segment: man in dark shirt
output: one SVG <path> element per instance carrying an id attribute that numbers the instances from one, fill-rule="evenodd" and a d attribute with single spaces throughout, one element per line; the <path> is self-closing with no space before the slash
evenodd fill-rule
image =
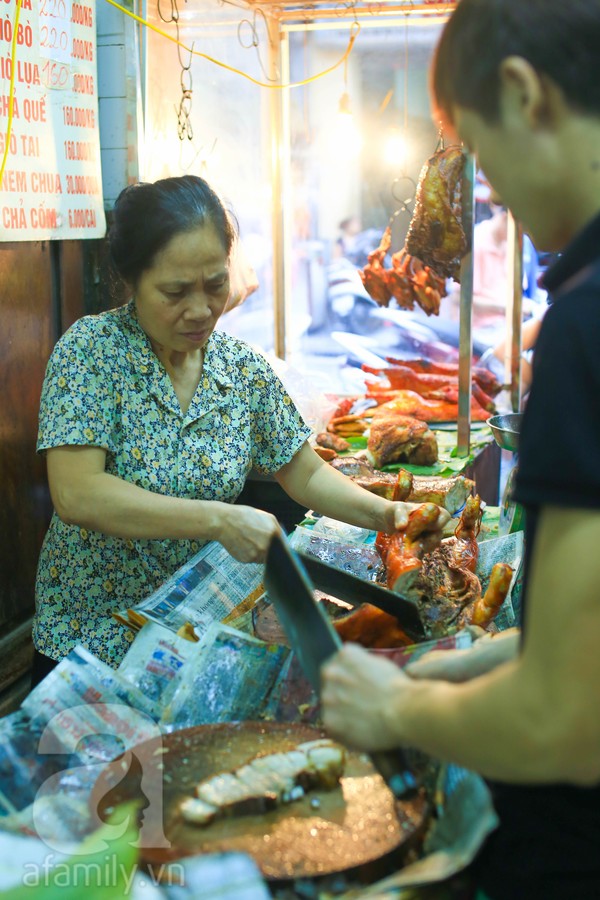
<path id="1" fill-rule="evenodd" d="M 328 730 L 365 751 L 407 744 L 474 770 L 491 780 L 500 826 L 485 847 L 476 871 L 481 898 L 500 900 L 590 900 L 600 896 L 600 426 L 600 32 L 600 0 L 461 0 L 444 30 L 434 62 L 433 89 L 439 110 L 471 151 L 503 203 L 513 211 L 540 250 L 563 252 L 545 281 L 553 302 L 543 321 L 534 357 L 533 383 L 522 426 L 516 497 L 527 509 L 523 634 L 513 632 L 477 641 L 472 650 L 432 654 L 404 672 L 356 647 L 346 646 L 324 670 L 323 714 Z"/>

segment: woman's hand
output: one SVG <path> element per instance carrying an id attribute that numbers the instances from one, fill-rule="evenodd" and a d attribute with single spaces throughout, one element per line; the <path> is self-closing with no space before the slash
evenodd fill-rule
<path id="1" fill-rule="evenodd" d="M 384 511 L 382 526 L 379 530 L 384 531 L 389 534 L 399 530 L 404 530 L 407 526 L 410 513 L 424 505 L 399 501 L 389 501 Z M 438 516 L 436 520 L 430 523 L 423 529 L 431 534 L 431 548 L 437 546 L 442 538 L 444 527 L 450 519 L 450 513 L 445 509 L 438 506 Z"/>
<path id="2" fill-rule="evenodd" d="M 400 742 L 395 732 L 394 706 L 403 688 L 410 687 L 410 679 L 395 665 L 389 661 L 376 656 L 355 644 L 346 644 L 321 670 L 322 680 L 321 702 L 324 724 L 327 731 L 348 745 L 363 751 L 383 750 L 398 746 Z"/>
<path id="3" fill-rule="evenodd" d="M 220 504 L 220 513 L 213 540 L 219 541 L 233 557 L 242 562 L 264 562 L 273 535 L 281 530 L 277 519 L 271 514 L 249 506 L 226 504 Z"/>

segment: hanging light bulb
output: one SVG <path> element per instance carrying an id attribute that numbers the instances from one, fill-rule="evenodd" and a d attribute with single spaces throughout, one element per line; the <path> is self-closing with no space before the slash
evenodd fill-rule
<path id="1" fill-rule="evenodd" d="M 348 94 L 344 93 L 340 98 L 337 115 L 334 124 L 334 131 L 331 136 L 330 147 L 332 154 L 338 157 L 355 158 L 359 155 L 362 148 L 362 136 L 352 113 Z"/>
<path id="2" fill-rule="evenodd" d="M 391 129 L 382 143 L 382 153 L 385 163 L 396 168 L 401 169 L 405 168 L 408 148 L 405 135 L 398 129 Z"/>
<path id="3" fill-rule="evenodd" d="M 345 115 L 352 116 L 352 112 L 350 102 L 350 98 L 348 92 L 344 91 L 340 97 L 338 111 L 338 115 Z"/>
<path id="4" fill-rule="evenodd" d="M 344 90 L 339 99 L 338 110 L 334 127 L 334 131 L 329 142 L 329 151 L 332 157 L 339 159 L 354 159 L 359 155 L 362 148 L 362 136 L 353 116 L 349 94 L 347 88 L 347 60 L 344 69 Z"/>
<path id="5" fill-rule="evenodd" d="M 385 164 L 396 172 L 403 178 L 407 177 L 406 169 L 411 146 L 408 131 L 408 35 L 407 22 L 405 22 L 405 44 L 403 89 L 404 93 L 403 104 L 403 121 L 402 126 L 393 126 L 387 130 L 385 137 L 381 142 L 381 156 Z M 386 109 L 395 90 L 389 89 L 380 106 L 380 114 Z"/>

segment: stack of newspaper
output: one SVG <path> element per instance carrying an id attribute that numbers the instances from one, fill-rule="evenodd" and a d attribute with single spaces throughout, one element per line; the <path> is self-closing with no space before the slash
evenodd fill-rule
<path id="1" fill-rule="evenodd" d="M 238 562 L 221 544 L 209 542 L 162 586 L 143 601 L 132 608 L 115 612 L 114 617 L 120 622 L 135 631 L 148 621 L 153 621 L 163 625 L 175 632 L 185 633 L 191 626 L 197 637 L 201 636 L 212 623 L 222 621 L 233 613 L 239 614 L 251 609 L 264 594 L 263 577 L 264 565 Z"/>

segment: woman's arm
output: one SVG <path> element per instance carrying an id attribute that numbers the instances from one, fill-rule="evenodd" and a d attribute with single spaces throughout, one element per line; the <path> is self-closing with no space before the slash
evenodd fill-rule
<path id="1" fill-rule="evenodd" d="M 313 509 L 321 514 L 356 526 L 391 533 L 407 524 L 409 510 L 421 504 L 411 504 L 389 501 L 362 488 L 320 458 L 306 442 L 288 464 L 276 473 L 275 478 L 288 495 L 308 509 Z M 450 517 L 447 511 L 440 508 L 436 529 L 441 529 Z"/>
<path id="2" fill-rule="evenodd" d="M 219 502 L 178 498 L 148 491 L 105 471 L 106 451 L 98 447 L 82 446 L 65 446 L 47 450 L 47 462 L 49 486 L 56 513 L 65 522 L 123 539 L 186 539 L 219 541 L 237 559 L 246 562 L 264 559 L 271 537 L 279 528 L 274 516 L 256 509 Z"/>
<path id="3" fill-rule="evenodd" d="M 600 512 L 547 508 L 542 511 L 532 564 L 525 643 L 518 658 L 499 666 L 493 672 L 462 684 L 411 679 L 386 660 L 376 658 L 356 646 L 346 646 L 324 669 L 323 705 L 325 726 L 334 734 L 365 751 L 403 745 L 414 746 L 436 757 L 452 761 L 490 777 L 517 783 L 539 783 L 565 781 L 583 786 L 600 783 L 600 654 L 596 651 L 600 640 L 600 558 L 596 550 L 600 541 Z"/>

